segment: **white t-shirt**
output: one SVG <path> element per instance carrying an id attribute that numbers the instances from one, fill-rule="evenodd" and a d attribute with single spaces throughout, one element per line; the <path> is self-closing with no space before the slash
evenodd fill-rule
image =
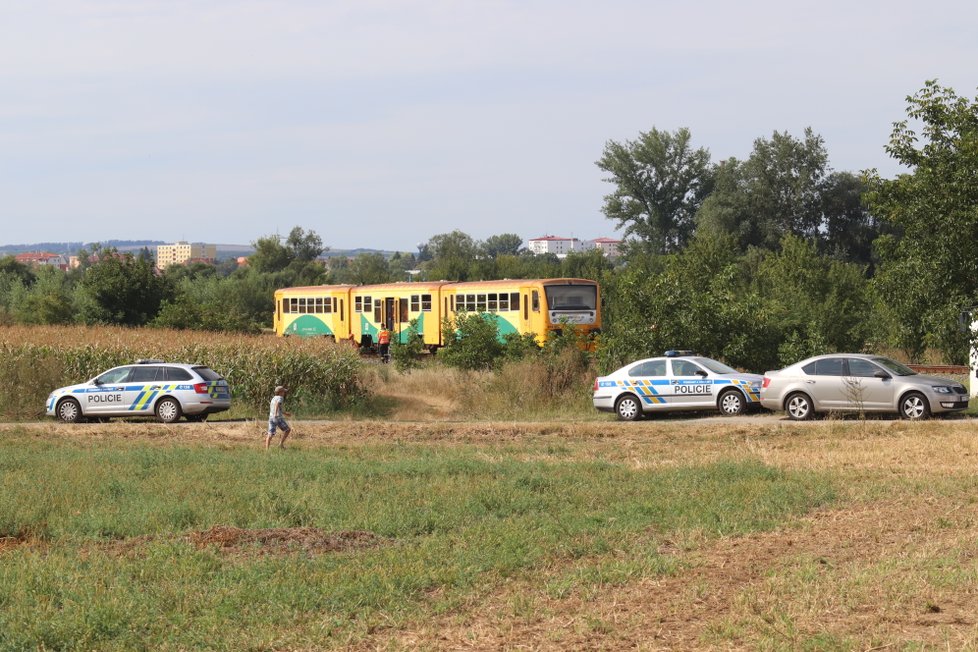
<path id="1" fill-rule="evenodd" d="M 273 419 L 282 416 L 282 404 L 284 397 L 279 395 L 275 395 L 271 400 L 270 405 L 269 419 Z"/>

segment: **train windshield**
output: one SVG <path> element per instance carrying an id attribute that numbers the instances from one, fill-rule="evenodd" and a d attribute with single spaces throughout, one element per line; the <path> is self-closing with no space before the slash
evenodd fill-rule
<path id="1" fill-rule="evenodd" d="M 549 310 L 595 310 L 597 303 L 597 288 L 593 285 L 557 285 L 544 287 Z"/>

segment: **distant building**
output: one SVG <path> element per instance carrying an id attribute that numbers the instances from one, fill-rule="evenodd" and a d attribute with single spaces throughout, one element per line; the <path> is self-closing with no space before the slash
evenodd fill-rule
<path id="1" fill-rule="evenodd" d="M 15 255 L 15 260 L 20 263 L 31 267 L 48 266 L 53 266 L 65 272 L 68 268 L 69 262 L 65 255 L 46 252 L 29 252 Z"/>
<path id="2" fill-rule="evenodd" d="M 600 249 L 604 256 L 611 258 L 617 257 L 619 254 L 619 248 L 622 242 L 622 240 L 605 237 L 600 237 L 588 242 L 588 248 Z"/>
<path id="3" fill-rule="evenodd" d="M 583 250 L 582 242 L 576 238 L 568 238 L 551 235 L 541 237 L 528 240 L 528 248 L 532 253 L 539 254 L 546 254 L 551 253 L 556 255 L 560 258 L 565 257 L 569 252 Z"/>
<path id="4" fill-rule="evenodd" d="M 181 241 L 173 244 L 163 245 L 158 245 L 157 250 L 156 265 L 158 269 L 163 270 L 172 265 L 179 264 L 186 264 L 190 262 L 204 262 L 215 263 L 217 258 L 216 245 L 209 245 L 198 243 L 190 243 Z"/>
<path id="5" fill-rule="evenodd" d="M 528 248 L 532 253 L 541 254 L 553 253 L 559 258 L 564 258 L 570 253 L 598 249 L 607 257 L 615 257 L 619 255 L 619 247 L 622 241 L 617 239 L 603 237 L 592 240 L 582 241 L 576 238 L 559 237 L 551 235 L 541 237 L 528 240 Z"/>

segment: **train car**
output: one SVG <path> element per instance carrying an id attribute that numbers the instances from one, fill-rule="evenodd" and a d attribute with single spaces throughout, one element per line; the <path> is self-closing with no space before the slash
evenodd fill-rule
<path id="1" fill-rule="evenodd" d="M 432 350 L 441 345 L 441 323 L 444 316 L 443 305 L 440 299 L 442 287 L 449 284 L 444 281 L 432 282 L 403 282 L 355 287 L 350 291 L 351 308 L 352 312 L 350 322 L 353 336 L 361 346 L 376 343 L 380 325 L 385 325 L 392 334 L 392 342 L 407 343 L 409 323 L 416 318 L 418 332 L 425 346 Z"/>
<path id="2" fill-rule="evenodd" d="M 275 309 L 273 320 L 275 333 L 280 336 L 321 337 L 330 337 L 336 340 L 346 340 L 351 334 L 350 305 L 350 294 L 354 287 L 350 285 L 323 285 L 321 286 L 293 287 L 276 290 L 274 294 Z"/>
<path id="3" fill-rule="evenodd" d="M 595 281 L 584 279 L 554 278 L 550 279 L 525 279 L 451 283 L 442 287 L 443 310 L 451 317 L 463 312 L 482 312 L 496 322 L 498 336 L 501 340 L 509 333 L 532 333 L 540 345 L 544 344 L 551 333 L 559 331 L 567 325 L 572 325 L 589 335 L 600 333 L 601 323 L 599 286 Z"/>

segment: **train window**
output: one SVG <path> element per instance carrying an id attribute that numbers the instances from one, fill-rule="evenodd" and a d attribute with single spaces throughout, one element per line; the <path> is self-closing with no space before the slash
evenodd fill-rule
<path id="1" fill-rule="evenodd" d="M 432 309 L 432 294 L 421 294 L 421 310 L 423 311 L 430 312 Z"/>
<path id="2" fill-rule="evenodd" d="M 474 311 L 477 302 L 476 295 L 472 294 L 466 294 L 465 297 L 465 311 Z"/>
<path id="3" fill-rule="evenodd" d="M 509 303 L 509 293 L 503 293 L 498 295 L 498 311 L 506 311 L 510 310 Z"/>
<path id="4" fill-rule="evenodd" d="M 317 314 L 321 314 L 325 312 L 324 303 L 324 298 L 318 296 L 315 300 L 315 311 Z"/>
<path id="5" fill-rule="evenodd" d="M 529 302 L 527 295 L 523 294 L 523 319 L 525 320 L 529 318 L 528 312 Z"/>
<path id="6" fill-rule="evenodd" d="M 517 311 L 519 310 L 519 302 L 520 300 L 518 291 L 510 294 L 510 310 Z"/>
<path id="7" fill-rule="evenodd" d="M 288 312 L 293 314 L 298 312 L 298 302 L 297 298 L 289 298 L 289 307 Z"/>
<path id="8" fill-rule="evenodd" d="M 487 307 L 487 294 L 477 294 L 476 310 L 479 312 L 485 312 Z"/>
<path id="9" fill-rule="evenodd" d="M 487 295 L 487 310 L 490 312 L 496 312 L 498 309 L 498 295 L 495 293 L 491 293 Z"/>
<path id="10" fill-rule="evenodd" d="M 339 309 L 340 321 L 344 321 L 344 303 L 343 299 L 339 299 Z"/>
<path id="11" fill-rule="evenodd" d="M 291 306 L 290 299 L 284 298 L 281 303 L 281 309 L 284 314 L 291 314 Z"/>
<path id="12" fill-rule="evenodd" d="M 359 297 L 355 297 L 355 305 L 354 310 L 357 314 L 358 313 L 362 312 L 362 298 L 358 296 Z"/>
<path id="13" fill-rule="evenodd" d="M 327 308 L 327 312 L 336 313 L 336 301 L 337 301 L 335 297 L 332 297 L 327 300 L 326 306 Z"/>
<path id="14" fill-rule="evenodd" d="M 410 295 L 410 312 L 418 312 L 420 308 L 420 299 L 419 295 Z"/>
<path id="15" fill-rule="evenodd" d="M 380 323 L 382 320 L 381 301 L 381 299 L 374 300 L 374 321 Z"/>
<path id="16" fill-rule="evenodd" d="M 539 312 L 540 308 L 539 296 L 539 292 L 536 290 L 532 290 L 532 308 L 534 312 Z"/>
<path id="17" fill-rule="evenodd" d="M 403 298 L 399 300 L 399 319 L 398 321 L 402 323 L 408 323 L 410 319 L 409 315 L 408 304 L 408 299 Z"/>

